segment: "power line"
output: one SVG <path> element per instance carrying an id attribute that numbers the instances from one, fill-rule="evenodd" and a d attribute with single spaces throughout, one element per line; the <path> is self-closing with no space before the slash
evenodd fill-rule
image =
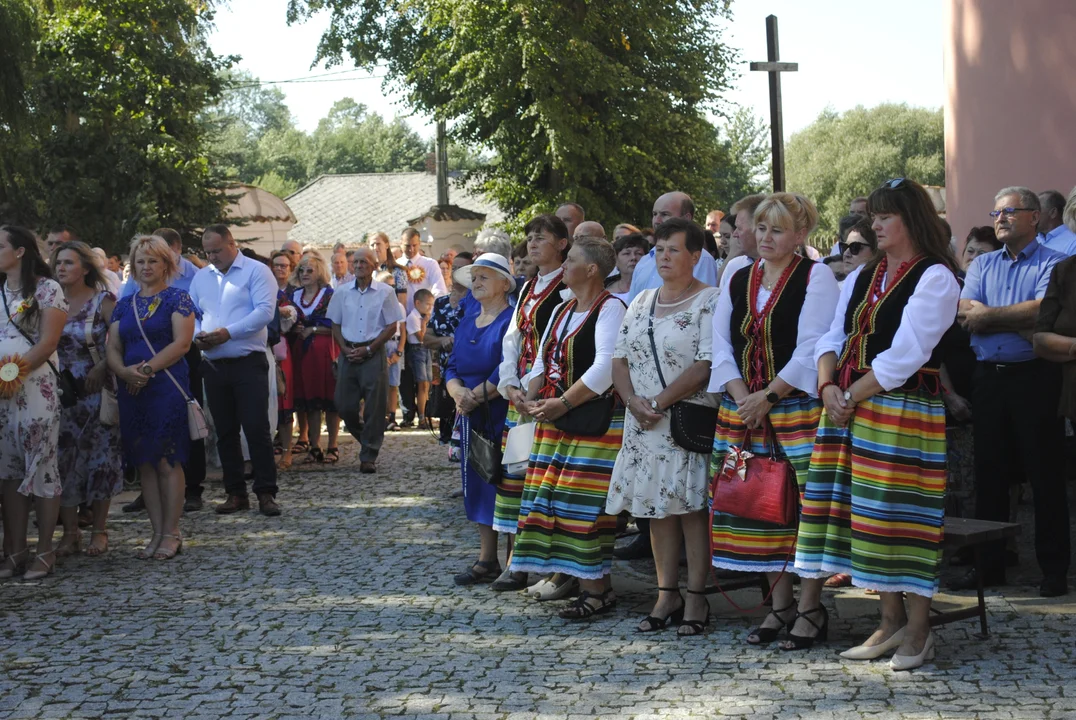
<path id="1" fill-rule="evenodd" d="M 354 69 L 321 75 L 290 79 L 286 80 L 266 81 L 261 80 L 240 82 L 231 86 L 236 88 L 255 87 L 265 85 L 296 84 L 338 82 L 345 82 L 385 78 L 388 75 L 374 75 L 358 77 L 336 78 L 327 78 L 327 76 L 360 71 L 361 69 Z"/>

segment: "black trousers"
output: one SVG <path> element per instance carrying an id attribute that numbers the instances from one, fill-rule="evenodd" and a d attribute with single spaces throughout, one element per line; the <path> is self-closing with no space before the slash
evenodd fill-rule
<path id="1" fill-rule="evenodd" d="M 400 406 L 403 422 L 414 422 L 417 412 L 417 399 L 415 378 L 410 365 L 405 359 L 404 367 L 401 372 L 399 390 Z"/>
<path id="2" fill-rule="evenodd" d="M 1009 521 L 1009 488 L 1015 478 L 1026 477 L 1032 484 L 1035 520 L 1034 536 L 1037 561 L 1044 575 L 1067 574 L 1070 560 L 1070 532 L 1065 480 L 1064 445 L 1064 421 L 1058 414 L 1058 402 L 1061 395 L 1061 377 L 1059 365 L 1041 360 L 1012 364 L 976 363 L 972 401 L 973 412 L 976 485 L 976 518 L 985 520 Z M 990 544 L 984 552 L 987 571 L 1004 572 L 1004 542 Z"/>
<path id="3" fill-rule="evenodd" d="M 204 440 L 191 441 L 190 455 L 187 462 L 184 466 L 185 482 L 185 494 L 187 498 L 199 498 L 203 495 L 206 472 L 206 453 Z M 191 397 L 203 403 L 202 356 L 200 350 L 193 344 L 185 357 L 189 370 L 189 382 Z"/>
<path id="4" fill-rule="evenodd" d="M 247 496 L 243 467 L 244 463 L 240 439 L 241 428 L 246 437 L 254 476 L 252 488 L 255 494 L 268 493 L 275 496 L 277 489 L 277 478 L 268 413 L 269 386 L 268 377 L 268 360 L 264 352 L 256 352 L 239 358 L 231 359 L 204 360 L 203 373 L 206 395 L 216 428 L 218 450 L 223 468 L 223 482 L 228 495 Z"/>

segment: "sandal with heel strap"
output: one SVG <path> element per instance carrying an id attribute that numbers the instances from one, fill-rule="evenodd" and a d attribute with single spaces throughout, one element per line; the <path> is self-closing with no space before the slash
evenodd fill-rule
<path id="1" fill-rule="evenodd" d="M 339 449 L 335 447 L 328 447 L 325 452 L 323 462 L 327 464 L 333 465 L 339 462 L 340 456 Z"/>
<path id="2" fill-rule="evenodd" d="M 772 616 L 783 624 L 775 628 L 765 628 L 760 625 L 751 631 L 746 642 L 751 645 L 765 645 L 775 641 L 783 629 L 790 634 L 795 623 L 795 616 L 791 621 L 786 621 L 782 619 L 781 615 L 791 610 L 795 610 L 796 604 L 794 600 L 788 606 L 778 609 L 771 609 L 766 618 Z M 750 640 L 751 636 L 758 637 L 757 641 Z"/>
<path id="3" fill-rule="evenodd" d="M 174 550 L 170 551 L 166 550 L 161 550 L 159 546 L 152 556 L 154 560 L 162 561 L 171 559 L 182 552 L 183 546 L 183 537 L 175 535 L 161 534 L 162 542 L 165 538 L 178 540 L 178 543 Z"/>
<path id="4" fill-rule="evenodd" d="M 300 441 L 293 444 L 291 451 L 293 455 L 301 455 L 309 451 L 310 447 L 309 442 L 305 441 Z"/>
<path id="5" fill-rule="evenodd" d="M 706 598 L 706 613 L 702 621 L 682 619 L 678 628 L 677 633 L 678 637 L 690 637 L 703 634 L 705 628 L 709 625 L 711 612 L 708 598 Z M 706 591 L 700 591 L 687 589 L 687 593 L 695 595 L 706 595 Z M 688 632 L 684 632 L 685 629 L 691 630 Z"/>
<path id="6" fill-rule="evenodd" d="M 324 456 L 322 450 L 317 446 L 312 446 L 309 450 L 309 454 L 310 462 L 317 464 L 321 464 L 324 463 Z"/>
<path id="7" fill-rule="evenodd" d="M 51 574 L 55 568 L 55 550 L 51 550 L 44 553 L 39 554 L 35 556 L 35 562 L 40 561 L 41 564 L 45 566 L 45 570 L 28 570 L 23 575 L 22 580 L 27 581 L 33 581 L 42 579 Z M 45 558 L 49 555 L 54 555 L 52 563 L 47 562 Z"/>
<path id="8" fill-rule="evenodd" d="M 26 561 L 19 562 L 16 558 L 30 554 L 28 546 L 22 551 L 11 554 L 4 558 L 2 567 L 0 567 L 0 579 L 10 579 L 17 575 L 21 575 L 25 571 Z"/>
<path id="9" fill-rule="evenodd" d="M 593 594 L 587 591 L 581 591 L 578 597 L 566 607 L 561 610 L 558 614 L 560 618 L 568 620 L 587 620 L 594 616 L 606 614 L 615 609 L 617 602 L 615 595 L 610 599 L 614 591 L 610 589 L 598 594 Z M 597 607 L 587 602 L 592 599 L 600 603 Z"/>
<path id="10" fill-rule="evenodd" d="M 669 588 L 658 586 L 659 592 L 675 592 L 680 599 L 680 606 L 670 614 L 664 618 L 660 618 L 650 615 L 644 618 L 641 622 L 648 623 L 648 628 L 637 627 L 637 632 L 648 633 L 663 630 L 671 623 L 675 625 L 679 625 L 683 618 L 685 607 L 686 605 L 679 587 Z"/>
<path id="11" fill-rule="evenodd" d="M 789 640 L 781 646 L 782 651 L 794 651 L 810 649 L 816 642 L 821 643 L 826 641 L 828 636 L 828 611 L 823 604 L 809 610 L 796 613 L 796 622 L 801 617 L 818 630 L 814 636 L 802 636 L 789 632 Z M 820 625 L 810 618 L 811 614 L 822 612 L 822 624 Z"/>
<path id="12" fill-rule="evenodd" d="M 463 586 L 486 583 L 490 583 L 498 577 L 502 573 L 502 569 L 499 560 L 485 561 L 478 560 L 474 563 L 464 572 L 454 576 L 454 581 L 456 585 Z M 479 572 L 475 569 L 480 569 L 485 572 Z"/>

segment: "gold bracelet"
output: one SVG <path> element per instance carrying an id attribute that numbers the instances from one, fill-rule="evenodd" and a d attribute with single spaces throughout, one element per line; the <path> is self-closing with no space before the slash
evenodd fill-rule
<path id="1" fill-rule="evenodd" d="M 567 409 L 569 411 L 573 410 L 574 406 L 567 400 L 565 396 L 561 396 L 560 399 Z"/>

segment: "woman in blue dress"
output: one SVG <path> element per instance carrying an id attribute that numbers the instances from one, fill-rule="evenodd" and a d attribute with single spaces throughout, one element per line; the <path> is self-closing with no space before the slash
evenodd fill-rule
<path id="1" fill-rule="evenodd" d="M 470 429 L 472 422 L 487 437 L 499 444 L 509 404 L 497 392 L 502 342 L 512 316 L 508 298 L 516 286 L 507 259 L 494 253 L 485 253 L 472 264 L 457 271 L 460 281 L 471 290 L 471 294 L 480 307 L 480 312 L 467 314 L 456 329 L 453 349 L 444 372 L 447 391 L 454 401 L 460 418 L 462 442 L 462 477 L 466 517 L 480 527 L 480 558 L 465 571 L 454 578 L 457 585 L 493 582 L 502 572 L 497 556 L 497 535 L 492 526 L 496 494 L 496 486 L 485 483 L 467 461 Z"/>
<path id="2" fill-rule="evenodd" d="M 146 507 L 153 530 L 153 538 L 138 557 L 165 560 L 174 557 L 183 548 L 178 522 L 183 511 L 185 479 L 182 466 L 189 459 L 190 440 L 186 403 L 189 396 L 188 368 L 184 358 L 191 345 L 196 317 L 201 316 L 187 292 L 168 286 L 178 269 L 176 259 L 165 240 L 155 236 L 139 236 L 130 244 L 131 263 L 139 291 L 118 301 L 112 316 L 107 349 L 108 365 L 117 377 L 122 445 L 125 463 L 138 467 Z"/>

